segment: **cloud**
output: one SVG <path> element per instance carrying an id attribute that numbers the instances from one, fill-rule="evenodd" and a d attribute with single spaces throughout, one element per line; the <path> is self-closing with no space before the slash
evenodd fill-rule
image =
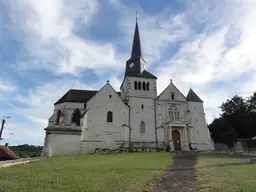
<path id="1" fill-rule="evenodd" d="M 27 123 L 13 122 L 13 130 L 17 129 L 17 135 L 26 138 L 22 131 L 37 135 L 39 139 L 43 141 L 44 133 L 43 129 L 46 125 L 53 111 L 53 104 L 67 91 L 71 88 L 88 89 L 100 89 L 105 83 L 108 78 L 112 86 L 118 91 L 122 80 L 118 76 L 124 68 L 125 62 L 129 57 L 135 24 L 135 7 L 129 6 L 118 0 L 109 0 L 108 2 L 118 14 L 117 37 L 111 42 L 107 40 L 102 41 L 100 32 L 92 40 L 91 36 L 95 32 L 91 30 L 92 22 L 96 20 L 100 9 L 103 5 L 98 1 L 86 1 L 76 0 L 71 2 L 66 0 L 49 0 L 40 2 L 31 0 L 3 1 L 7 6 L 12 23 L 9 27 L 15 31 L 13 37 L 22 43 L 22 57 L 18 57 L 13 67 L 17 70 L 39 72 L 43 69 L 58 76 L 51 79 L 46 79 L 40 83 L 15 95 L 15 101 L 22 105 L 16 105 L 12 102 L 13 111 L 27 120 Z M 256 90 L 255 84 L 256 78 L 255 41 L 256 28 L 254 24 L 256 20 L 255 8 L 256 2 L 252 0 L 242 1 L 235 0 L 231 2 L 226 0 L 221 3 L 217 0 L 208 1 L 204 0 L 197 0 L 192 3 L 183 3 L 184 7 L 180 12 L 167 7 L 154 14 L 148 12 L 142 7 L 138 7 L 139 17 L 139 25 L 143 51 L 149 66 L 149 71 L 158 77 L 158 94 L 169 84 L 171 78 L 185 96 L 191 86 L 204 102 L 208 123 L 220 112 L 218 107 L 222 102 L 236 94 L 247 96 Z M 99 78 L 98 82 L 83 81 L 83 69 L 92 69 L 93 73 Z M 0 80 L 0 90 L 10 94 L 17 91 L 17 86 Z M 73 76 L 63 76 L 68 73 L 76 75 L 74 80 Z M 109 27 L 114 26 L 111 19 L 108 23 Z M 32 141 L 38 139 L 29 137 Z"/>
<path id="2" fill-rule="evenodd" d="M 93 89 L 93 87 L 84 84 L 77 80 L 67 79 L 69 80 L 58 80 L 54 82 L 43 84 L 34 88 L 29 89 L 28 94 L 26 95 L 20 95 L 22 94 L 17 95 L 16 100 L 17 101 L 23 104 L 25 104 L 25 107 L 17 107 L 15 111 L 20 114 L 24 115 L 24 117 L 31 121 L 41 125 L 42 127 L 47 126 L 48 120 L 52 114 L 53 112 L 54 103 L 61 97 L 70 89 Z"/>
<path id="3" fill-rule="evenodd" d="M 17 87 L 16 89 L 16 86 L 8 82 L 4 81 L 1 81 L 0 79 L 0 92 L 12 92 L 16 91 Z"/>
<path id="4" fill-rule="evenodd" d="M 3 139 L 4 140 L 0 141 L 0 144 L 5 144 L 3 143 L 9 142 L 9 145 L 18 145 L 26 143 L 27 144 L 39 145 L 43 145 L 44 137 L 44 130 L 40 127 L 38 127 L 38 125 L 31 123 L 25 123 L 21 125 L 21 123 L 19 122 L 13 122 L 13 120 L 9 120 L 6 124 L 4 129 L 2 137 Z M 10 122 L 12 122 L 13 123 L 8 123 Z"/>
<path id="5" fill-rule="evenodd" d="M 24 45 L 26 58 L 21 58 L 16 62 L 15 67 L 23 71 L 37 69 L 37 70 L 44 69 L 49 70 L 56 74 L 61 74 L 65 73 L 76 74 L 82 69 L 107 68 L 113 68 L 121 63 L 120 60 L 120 56 L 116 56 L 115 45 L 110 42 L 93 41 L 88 38 L 81 38 L 77 32 L 82 32 L 86 35 L 90 26 L 93 17 L 95 16 L 100 5 L 97 0 L 91 1 L 86 1 L 76 0 L 71 2 L 64 0 L 49 0 L 43 1 L 25 0 L 27 1 L 9 2 L 9 6 L 12 17 L 12 21 L 21 32 L 23 34 L 22 41 Z"/>
<path id="6" fill-rule="evenodd" d="M 187 21 L 187 16 L 185 12 L 174 15 L 168 7 L 157 14 L 153 15 L 148 14 L 142 10 L 143 9 L 138 8 L 139 12 L 138 20 L 142 45 L 142 50 L 145 58 L 149 65 L 153 64 L 152 63 L 160 61 L 169 47 L 186 40 L 192 37 L 194 32 Z M 125 46 L 129 47 L 129 52 L 130 50 L 134 32 L 135 22 L 135 7 L 128 7 L 119 1 L 115 2 L 116 1 L 112 2 L 115 7 L 119 12 L 121 17 L 119 25 L 120 25 L 120 29 L 125 39 L 122 43 L 126 45 Z M 134 17 L 131 17 L 132 14 Z"/>
<path id="7" fill-rule="evenodd" d="M 221 103 L 235 94 L 248 95 L 255 91 L 255 86 L 253 86 L 252 82 L 256 73 L 256 52 L 253 48 L 254 46 L 256 29 L 253 24 L 256 20 L 256 15 L 253 11 L 256 7 L 255 3 L 251 2 L 247 2 L 239 7 L 231 6 L 234 9 L 229 9 L 229 14 L 219 12 L 218 17 L 222 18 L 222 22 L 218 23 L 217 28 L 211 19 L 211 12 L 203 10 L 204 14 L 208 12 L 208 20 L 204 27 L 204 29 L 190 40 L 180 45 L 180 49 L 169 60 L 165 61 L 164 67 L 160 68 L 158 74 L 161 75 L 158 83 L 163 90 L 162 83 L 167 81 L 167 77 L 173 78 L 181 90 L 188 90 L 190 85 L 195 89 L 198 94 L 205 102 L 205 106 L 207 117 L 210 120 L 220 112 L 218 107 Z M 252 78 L 243 78 L 244 73 L 253 76 Z M 250 90 L 250 92 L 244 93 L 246 90 Z M 224 3 L 222 6 L 228 5 Z M 218 85 L 220 82 L 222 86 Z"/>

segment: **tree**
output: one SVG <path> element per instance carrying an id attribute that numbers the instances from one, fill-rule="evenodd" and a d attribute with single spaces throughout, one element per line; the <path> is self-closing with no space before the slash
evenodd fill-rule
<path id="1" fill-rule="evenodd" d="M 256 91 L 252 96 L 248 98 L 244 98 L 237 95 L 229 99 L 222 103 L 220 107 L 221 111 L 220 118 L 214 119 L 212 123 L 208 126 L 210 131 L 211 135 L 215 142 L 219 142 L 226 143 L 230 147 L 232 147 L 232 143 L 236 141 L 238 137 L 239 138 L 250 138 L 256 136 Z"/>
<path id="2" fill-rule="evenodd" d="M 256 91 L 248 100 L 249 110 L 251 111 L 255 111 L 256 109 Z"/>
<path id="3" fill-rule="evenodd" d="M 227 145 L 231 148 L 232 146 L 233 148 L 233 144 L 237 139 L 237 134 L 235 130 L 225 119 L 221 117 L 221 118 L 214 119 L 214 120 L 209 126 L 209 130 L 211 134 L 211 135 L 215 142 L 225 143 Z"/>
<path id="4" fill-rule="evenodd" d="M 229 99 L 225 102 L 222 103 L 220 107 L 222 112 L 222 116 L 226 117 L 231 116 L 238 112 L 240 112 L 245 113 L 248 109 L 248 103 L 242 97 L 235 95 L 237 96 L 235 96 L 229 100 Z"/>
<path id="5" fill-rule="evenodd" d="M 240 138 L 248 138 L 253 136 L 252 126 L 251 125 L 251 121 L 249 117 L 251 112 L 250 111 L 250 105 L 248 101 L 241 97 L 236 95 L 234 97 L 227 101 L 222 103 L 220 107 L 222 111 L 221 117 L 225 119 L 235 130 Z"/>

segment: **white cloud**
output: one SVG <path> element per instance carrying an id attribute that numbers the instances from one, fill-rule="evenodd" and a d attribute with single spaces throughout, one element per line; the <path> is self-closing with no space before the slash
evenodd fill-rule
<path id="1" fill-rule="evenodd" d="M 181 45 L 179 50 L 170 60 L 166 62 L 165 67 L 159 70 L 159 75 L 161 74 L 159 81 L 160 89 L 163 89 L 162 84 L 168 77 L 172 77 L 180 88 L 182 90 L 188 90 L 190 85 L 195 89 L 198 94 L 205 102 L 205 106 L 207 117 L 210 120 L 220 112 L 218 107 L 222 102 L 236 94 L 247 95 L 256 90 L 252 84 L 253 78 L 248 79 L 242 77 L 246 73 L 255 76 L 256 72 L 256 52 L 254 48 L 256 40 L 255 37 L 256 29 L 253 24 L 256 20 L 256 15 L 253 10 L 256 8 L 256 4 L 252 2 L 245 2 L 245 5 L 239 7 L 231 6 L 233 9 L 227 9 L 229 10 L 228 14 L 220 12 L 218 16 L 224 20 L 218 24 L 218 27 L 210 22 L 211 14 L 212 13 L 208 12 L 208 22 L 205 27 L 204 30 L 193 39 Z M 240 77 L 241 78 L 240 83 L 235 84 L 231 81 Z M 223 86 L 218 87 L 218 86 L 214 84 L 219 82 L 223 82 Z M 243 93 L 247 90 L 252 92 Z"/>
<path id="2" fill-rule="evenodd" d="M 142 41 L 142 45 L 146 61 L 157 70 L 155 74 L 158 78 L 158 94 L 169 84 L 171 77 L 174 83 L 186 96 L 190 85 L 204 101 L 208 122 L 220 113 L 218 106 L 224 101 L 237 93 L 246 96 L 256 90 L 255 83 L 256 78 L 255 41 L 256 29 L 254 25 L 256 21 L 256 4 L 254 0 L 240 1 L 224 1 L 220 4 L 218 0 L 208 1 L 201 0 L 189 5 L 184 11 L 175 15 L 167 8 L 154 15 L 150 15 L 139 8 L 139 23 Z M 65 73 L 75 73 L 82 68 L 91 68 L 100 76 L 110 69 L 124 69 L 125 53 L 119 53 L 113 43 L 104 43 L 93 41 L 87 38 L 83 39 L 75 34 L 75 29 L 85 27 L 85 37 L 87 30 L 100 5 L 97 1 L 71 1 L 51 0 L 41 2 L 26 0 L 11 5 L 12 20 L 23 30 L 26 48 L 32 60 L 20 62 L 22 69 L 45 68 L 58 74 Z M 27 94 L 17 95 L 17 101 L 27 105 L 25 108 L 16 108 L 17 113 L 21 114 L 33 123 L 40 131 L 43 136 L 43 127 L 47 125 L 47 121 L 53 111 L 53 103 L 63 95 L 69 88 L 94 89 L 100 89 L 107 79 L 102 79 L 97 83 L 89 86 L 78 81 L 63 80 L 51 82 L 46 82 L 41 86 L 30 89 Z M 117 0 L 109 0 L 120 12 L 120 29 L 124 36 L 120 43 L 126 46 L 131 45 L 135 22 L 135 9 L 126 6 Z M 112 73 L 109 79 L 112 86 L 118 91 L 121 81 Z M 174 46 L 175 50 L 168 53 L 165 52 Z M 250 78 L 242 78 L 245 73 L 249 74 Z M 221 86 L 215 85 L 221 81 Z M 241 80 L 237 83 L 239 76 Z"/>
<path id="3" fill-rule="evenodd" d="M 83 69 L 104 68 L 114 67 L 121 64 L 120 57 L 122 56 L 116 56 L 115 48 L 112 43 L 105 43 L 93 41 L 86 37 L 82 38 L 75 33 L 80 30 L 86 35 L 88 33 L 87 29 L 90 25 L 93 17 L 97 14 L 98 7 L 100 6 L 97 0 L 91 1 L 86 1 L 76 0 L 71 2 L 66 0 L 48 0 L 44 1 L 26 0 L 27 1 L 10 2 L 9 5 L 13 23 L 19 28 L 24 36 L 22 40 L 25 46 L 29 59 L 17 61 L 17 67 L 22 70 L 41 69 L 46 69 L 58 74 L 67 73 L 77 74 L 79 70 Z"/>
<path id="4" fill-rule="evenodd" d="M 155 15 L 149 15 L 139 8 L 139 13 L 138 20 L 140 31 L 140 35 L 142 43 L 142 50 L 145 58 L 149 65 L 162 59 L 161 57 L 164 55 L 164 51 L 173 45 L 192 37 L 194 32 L 192 30 L 188 22 L 186 13 L 181 13 L 174 16 L 168 8 Z M 125 6 L 119 2 L 115 4 L 116 8 L 120 11 L 121 17 L 120 24 L 120 28 L 125 38 L 124 44 L 127 46 L 127 44 L 131 47 L 134 32 L 135 24 L 135 8 Z M 131 16 L 134 15 L 134 17 Z"/>
<path id="5" fill-rule="evenodd" d="M 8 82 L 4 81 L 1 81 L 0 79 L 0 92 L 12 92 L 16 91 L 17 87 L 16 89 L 16 86 Z"/>
<path id="6" fill-rule="evenodd" d="M 75 80 L 60 80 L 46 84 L 44 84 L 35 88 L 29 89 L 28 94 L 29 95 L 17 95 L 16 100 L 21 103 L 26 104 L 26 107 L 18 108 L 16 110 L 17 113 L 24 115 L 24 117 L 34 122 L 46 127 L 49 119 L 53 112 L 53 104 L 70 89 L 93 89 L 93 87 L 84 84 L 79 81 Z"/>
<path id="7" fill-rule="evenodd" d="M 16 121 L 15 123 L 14 120 L 11 119 L 6 122 L 8 122 L 5 126 L 2 137 L 3 139 L 4 140 L 0 141 L 0 144 L 9 143 L 9 145 L 18 145 L 26 143 L 29 144 L 39 145 L 43 145 L 44 137 L 44 131 L 41 127 L 36 124 L 32 123 L 26 123 L 21 125 L 21 123 Z"/>

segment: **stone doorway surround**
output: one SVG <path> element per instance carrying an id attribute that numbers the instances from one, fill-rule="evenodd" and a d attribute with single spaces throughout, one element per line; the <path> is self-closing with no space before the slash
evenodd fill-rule
<path id="1" fill-rule="evenodd" d="M 173 143 L 172 131 L 174 131 L 174 130 L 179 132 L 180 136 L 181 147 L 181 151 L 189 151 L 188 136 L 188 132 L 186 124 L 180 123 L 169 123 L 168 126 L 168 142 L 170 146 L 171 151 L 174 151 L 175 149 Z"/>
<path id="2" fill-rule="evenodd" d="M 175 152 L 176 151 L 181 151 L 181 140 L 179 131 L 175 130 L 172 130 L 172 138 Z"/>

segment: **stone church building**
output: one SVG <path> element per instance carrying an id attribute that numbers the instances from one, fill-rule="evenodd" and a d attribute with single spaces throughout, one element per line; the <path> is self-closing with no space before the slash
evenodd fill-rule
<path id="1" fill-rule="evenodd" d="M 207 126 L 205 116 L 203 102 L 191 88 L 186 97 L 177 88 L 171 80 L 169 84 L 161 94 L 157 95 L 157 77 L 145 69 L 145 59 L 143 58 L 139 32 L 138 22 L 136 21 L 135 31 L 130 59 L 126 61 L 125 72 L 124 78 L 120 88 L 120 92 L 116 92 L 109 81 L 99 90 L 81 90 L 71 89 L 60 98 L 54 105 L 53 115 L 50 117 L 48 125 L 45 129 L 46 133 L 43 152 L 44 156 L 72 155 L 84 153 L 91 153 L 98 149 L 116 149 L 120 147 L 143 148 L 149 149 L 164 148 L 170 148 L 170 150 L 180 150 L 185 151 L 193 149 L 202 150 L 212 150 L 213 146 Z"/>

